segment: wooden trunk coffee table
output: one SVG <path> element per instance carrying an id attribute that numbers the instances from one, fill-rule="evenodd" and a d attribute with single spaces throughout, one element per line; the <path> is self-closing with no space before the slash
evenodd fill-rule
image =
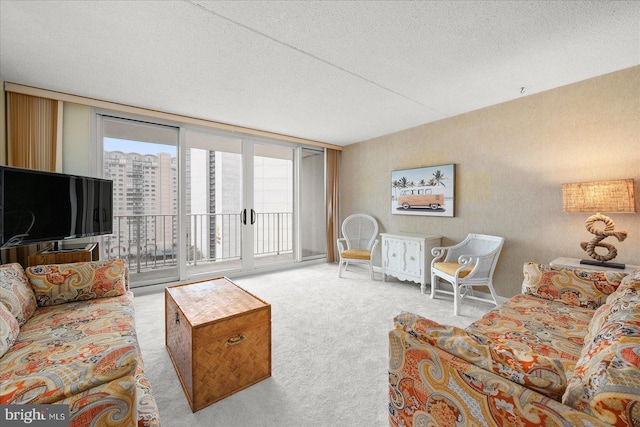
<path id="1" fill-rule="evenodd" d="M 166 346 L 193 412 L 197 411 L 215 402 L 271 376 L 271 314 L 270 305 L 239 287 L 225 277 L 198 282 L 167 287 L 165 293 Z"/>

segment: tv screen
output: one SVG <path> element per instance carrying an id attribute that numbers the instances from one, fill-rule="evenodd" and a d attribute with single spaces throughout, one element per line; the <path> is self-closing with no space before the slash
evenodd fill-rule
<path id="1" fill-rule="evenodd" d="M 0 166 L 0 248 L 43 242 L 56 241 L 113 233 L 113 182 L 109 180 L 87 177 Z"/>

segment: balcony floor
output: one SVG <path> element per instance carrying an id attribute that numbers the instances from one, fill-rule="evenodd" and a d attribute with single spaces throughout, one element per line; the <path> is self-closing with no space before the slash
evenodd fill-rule
<path id="1" fill-rule="evenodd" d="M 135 260 L 129 262 L 131 287 L 136 287 L 159 283 L 178 281 L 178 271 L 176 263 L 169 260 L 148 261 L 143 265 L 141 265 L 139 271 Z M 196 265 L 191 263 L 187 265 L 186 273 L 188 278 L 196 279 L 210 277 L 228 276 L 241 273 L 246 275 L 247 271 L 243 271 L 241 259 L 229 259 L 231 260 L 209 261 L 198 261 Z M 294 263 L 292 253 L 286 253 L 282 254 L 276 254 L 256 256 L 254 263 L 255 270 L 258 270 L 267 268 L 272 269 L 273 266 L 284 266 Z"/>

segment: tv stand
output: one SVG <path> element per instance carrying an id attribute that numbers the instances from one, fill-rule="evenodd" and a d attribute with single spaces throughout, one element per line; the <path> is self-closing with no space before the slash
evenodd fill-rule
<path id="1" fill-rule="evenodd" d="M 63 243 L 62 245 L 54 245 L 53 247 L 45 249 L 35 254 L 28 257 L 28 266 L 47 264 L 55 264 L 99 260 L 99 254 L 98 243 L 72 244 L 67 244 Z"/>

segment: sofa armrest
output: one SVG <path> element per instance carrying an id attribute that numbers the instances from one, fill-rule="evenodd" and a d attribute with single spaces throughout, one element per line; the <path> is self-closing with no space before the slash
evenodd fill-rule
<path id="1" fill-rule="evenodd" d="M 80 427 L 117 425 L 122 426 L 139 426 L 137 418 L 136 383 L 134 375 L 129 375 L 78 393 L 53 403 L 69 405 L 69 427 Z"/>
<path id="2" fill-rule="evenodd" d="M 391 426 L 446 425 L 488 425 L 493 426 L 516 425 L 567 425 L 589 427 L 607 425 L 594 417 L 576 410 L 501 376 L 481 368 L 436 346 L 428 343 L 401 329 L 394 329 L 389 332 L 389 421 Z"/>
<path id="3" fill-rule="evenodd" d="M 594 314 L 584 341 L 584 346 L 562 400 L 562 403 L 595 416 L 617 426 L 640 426 L 640 270 L 625 277 L 617 290 L 607 298 L 607 303 L 599 308 Z"/>

